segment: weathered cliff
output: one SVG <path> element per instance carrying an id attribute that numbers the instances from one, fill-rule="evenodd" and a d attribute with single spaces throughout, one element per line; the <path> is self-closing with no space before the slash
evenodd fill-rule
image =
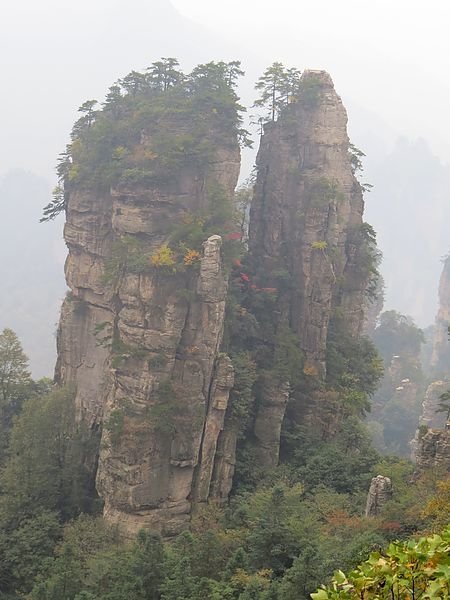
<path id="1" fill-rule="evenodd" d="M 361 243 L 363 232 L 362 216 L 364 207 L 361 187 L 354 175 L 347 132 L 347 114 L 340 98 L 335 91 L 330 76 L 324 71 L 305 71 L 302 77 L 302 91 L 297 102 L 291 103 L 276 122 L 265 125 L 257 160 L 257 176 L 254 199 L 251 207 L 249 249 L 261 275 L 277 287 L 284 275 L 289 281 L 279 307 L 286 316 L 306 355 L 306 364 L 320 373 L 325 373 L 326 346 L 330 316 L 333 308 L 338 305 L 346 321 L 355 335 L 360 332 L 363 320 L 364 295 L 367 287 L 367 276 L 360 276 L 362 264 L 360 253 L 366 250 Z"/>
<path id="2" fill-rule="evenodd" d="M 418 469 L 423 470 L 429 470 L 440 469 L 446 473 L 450 467 L 450 431 L 442 429 L 430 429 L 425 433 L 419 433 L 417 440 L 417 446 L 416 461 Z"/>
<path id="3" fill-rule="evenodd" d="M 240 162 L 236 131 L 224 129 L 217 109 L 207 104 L 188 114 L 178 98 L 176 107 L 162 103 L 160 94 L 156 99 L 165 110 L 152 115 L 150 102 L 146 119 L 140 115 L 138 135 L 126 137 L 114 154 L 129 162 L 110 187 L 98 184 L 100 168 L 92 178 L 77 176 L 95 140 L 95 124 L 76 140 L 78 156 L 72 151 L 72 181 L 66 184 L 66 222 L 64 235 L 69 251 L 65 271 L 70 292 L 62 308 L 58 339 L 57 381 L 76 384 L 76 416 L 93 430 L 101 430 L 96 486 L 104 502 L 104 518 L 116 523 L 127 536 L 146 526 L 159 530 L 165 535 L 175 534 L 188 521 L 192 503 L 208 499 L 218 437 L 223 424 L 229 391 L 233 384 L 233 368 L 229 359 L 219 352 L 223 332 L 227 278 L 223 263 L 221 234 L 226 217 L 220 212 L 231 205 Z M 101 114 L 96 121 L 113 128 L 118 119 Z M 136 109 L 131 98 L 128 113 Z M 126 113 L 119 103 L 116 113 Z"/>
<path id="4" fill-rule="evenodd" d="M 256 283 L 260 288 L 277 290 L 277 295 L 272 316 L 276 336 L 282 329 L 292 332 L 304 357 L 303 373 L 324 380 L 327 369 L 327 345 L 332 317 L 345 334 L 355 338 L 360 334 L 363 325 L 367 288 L 373 265 L 371 230 L 362 221 L 364 206 L 362 188 L 355 176 L 355 168 L 347 131 L 347 114 L 328 74 L 323 71 L 305 71 L 302 75 L 298 97 L 282 111 L 278 120 L 265 125 L 257 158 L 257 179 L 250 213 L 249 252 Z M 282 423 L 292 380 L 281 381 L 271 390 L 266 387 L 257 404 L 254 433 L 265 463 L 270 467 L 277 463 L 280 427 L 269 428 L 267 423 Z"/>
<path id="5" fill-rule="evenodd" d="M 440 399 L 440 395 L 450 389 L 450 343 L 448 333 L 448 329 L 450 325 L 450 256 L 444 261 L 444 264 L 439 286 L 439 306 L 434 329 L 433 349 L 431 359 L 431 373 L 436 379 L 429 386 L 425 394 L 422 406 L 422 412 L 419 424 L 435 428 L 440 428 L 444 427 L 446 420 L 445 412 L 438 411 Z"/>
<path id="6" fill-rule="evenodd" d="M 368 494 L 366 503 L 365 516 L 368 517 L 377 516 L 383 507 L 392 497 L 393 492 L 391 478 L 379 475 L 372 479 Z"/>
<path id="7" fill-rule="evenodd" d="M 422 413 L 420 417 L 419 425 L 431 428 L 444 428 L 447 420 L 445 411 L 441 410 L 439 405 L 441 402 L 440 396 L 450 389 L 450 380 L 438 380 L 429 385 L 426 391 L 422 405 Z"/>
<path id="8" fill-rule="evenodd" d="M 448 328 L 450 324 L 450 256 L 445 259 L 439 286 L 439 306 L 435 324 L 433 346 L 431 361 L 431 374 L 437 379 L 429 384 L 423 398 L 422 409 L 415 437 L 411 442 L 412 458 L 416 460 L 418 469 L 429 469 L 437 467 L 450 468 L 450 433 L 447 429 L 447 413 L 443 408 L 441 396 L 450 389 L 450 343 L 448 337 Z"/>
<path id="9" fill-rule="evenodd" d="M 242 237 L 233 223 L 233 195 L 239 171 L 239 116 L 231 81 L 234 77 L 223 63 L 198 67 L 187 86 L 129 88 L 125 98 L 115 91 L 103 111 L 89 112 L 77 123 L 64 174 L 65 237 L 69 252 L 65 272 L 70 292 L 63 306 L 58 337 L 57 381 L 76 384 L 76 417 L 102 438 L 91 464 L 107 518 L 129 536 L 144 527 L 160 530 L 166 537 L 175 534 L 188 523 L 193 506 L 211 499 L 226 501 L 232 488 L 238 440 L 247 435 L 256 450 L 258 468 L 270 469 L 279 463 L 281 431 L 287 406 L 293 403 L 303 425 L 314 410 L 323 416 L 327 435 L 332 435 L 343 415 L 361 413 L 361 406 L 343 409 L 343 397 L 352 393 L 361 402 L 378 376 L 377 369 L 363 378 L 370 383 L 358 394 L 360 364 L 341 379 L 360 350 L 372 366 L 375 352 L 369 346 L 355 348 L 349 340 L 358 340 L 363 325 L 368 285 L 374 270 L 374 234 L 362 220 L 363 206 L 362 189 L 355 176 L 355 157 L 348 142 L 346 112 L 327 72 L 305 71 L 294 101 L 284 107 L 277 121 L 266 124 L 257 159 L 257 177 L 250 214 L 249 255 L 243 262 L 230 260 L 230 244 Z M 325 381 L 329 348 L 333 343 L 338 365 L 334 367 L 335 385 Z M 230 266 L 234 261 L 233 292 L 228 294 Z M 145 85 L 134 73 L 131 84 Z M 222 344 L 226 321 L 228 342 Z M 335 341 L 345 339 L 345 348 Z"/>
<path id="10" fill-rule="evenodd" d="M 436 317 L 435 330 L 433 344 L 433 350 L 431 360 L 431 368 L 437 377 L 442 378 L 450 378 L 450 345 L 448 337 L 448 328 L 450 325 L 450 257 L 447 257 L 444 264 L 439 286 L 439 304 L 438 313 Z"/>

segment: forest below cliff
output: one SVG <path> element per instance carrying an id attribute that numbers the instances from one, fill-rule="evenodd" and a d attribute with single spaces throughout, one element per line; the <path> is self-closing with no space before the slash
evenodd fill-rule
<path id="1" fill-rule="evenodd" d="M 142 531 L 134 542 L 123 542 L 114 526 L 107 525 L 101 517 L 102 507 L 83 461 L 89 451 L 84 431 L 74 428 L 72 390 L 53 390 L 50 380 L 31 381 L 17 340 L 5 331 L 0 335 L 1 357 L 0 366 L 3 370 L 4 349 L 15 348 L 16 368 L 7 397 L 2 396 L 2 440 L 9 439 L 2 449 L 1 504 L 1 591 L 4 598 L 125 600 L 129 598 L 185 600 L 255 598 L 305 599 L 336 570 L 351 570 L 372 552 L 380 552 L 393 541 L 441 530 L 448 521 L 450 494 L 448 482 L 438 470 L 424 473 L 410 485 L 414 467 L 408 460 L 393 456 L 383 457 L 371 448 L 370 437 L 363 425 L 350 421 L 333 440 L 319 440 L 316 434 L 299 431 L 297 439 L 289 438 L 297 454 L 265 474 L 258 472 L 258 463 L 244 464 L 229 504 L 223 508 L 214 503 L 201 507 L 191 521 L 190 529 L 165 545 L 157 534 Z M 380 473 L 390 476 L 395 494 L 376 517 L 363 516 L 370 478 Z M 426 572 L 422 563 L 417 563 L 417 576 Z"/>
<path id="2" fill-rule="evenodd" d="M 256 83 L 260 146 L 254 174 L 238 189 L 239 148 L 250 143 L 236 89 L 237 78 L 243 75 L 239 62 L 205 64 L 184 75 L 175 59 L 161 59 L 142 73 L 133 71 L 111 87 L 101 108 L 93 99 L 82 104 L 70 143 L 58 162 L 59 185 L 44 212 L 44 221 L 66 214 L 65 239 L 69 249 L 66 276 L 70 289 L 64 302 L 58 334 L 56 381 L 32 380 L 18 336 L 6 328 L 0 336 L 0 391 L 2 418 L 0 522 L 0 588 L 2 597 L 42 600 L 197 600 L 306 599 L 323 583 L 332 586 L 316 593 L 314 598 L 445 598 L 449 596 L 448 531 L 439 536 L 449 521 L 450 489 L 445 465 L 419 471 L 406 456 L 420 416 L 420 400 L 425 385 L 420 356 L 424 336 L 411 320 L 392 311 L 381 316 L 379 254 L 373 229 L 362 220 L 365 185 L 359 182 L 362 153 L 348 142 L 345 111 L 327 73 L 292 69 L 275 62 Z M 366 499 L 372 478 L 381 474 L 391 480 L 394 493 L 376 511 L 366 515 Z"/>

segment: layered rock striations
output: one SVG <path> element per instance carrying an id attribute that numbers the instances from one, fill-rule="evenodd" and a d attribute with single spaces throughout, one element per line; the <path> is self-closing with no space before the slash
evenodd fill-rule
<path id="1" fill-rule="evenodd" d="M 418 469 L 430 469 L 438 467 L 445 469 L 450 469 L 450 433 L 447 416 L 447 412 L 444 408 L 441 396 L 450 389 L 450 343 L 447 329 L 450 325 L 450 257 L 446 257 L 439 285 L 439 307 L 434 330 L 433 350 L 431 360 L 431 369 L 434 376 L 438 378 L 429 385 L 424 396 L 418 430 L 411 444 L 413 457 L 416 461 Z"/>
<path id="2" fill-rule="evenodd" d="M 277 298 L 273 314 L 276 329 L 289 328 L 297 340 L 305 359 L 303 373 L 323 380 L 326 374 L 326 360 L 330 321 L 333 315 L 350 336 L 357 337 L 362 331 L 371 257 L 368 239 L 369 231 L 363 223 L 363 190 L 356 177 L 347 130 L 347 114 L 328 74 L 323 71 L 305 71 L 301 77 L 299 97 L 284 109 L 277 121 L 268 123 L 264 128 L 257 159 L 257 178 L 250 214 L 249 251 L 258 285 L 263 288 L 277 289 Z M 266 457 L 266 463 L 273 466 L 278 460 L 278 450 L 267 450 L 279 446 L 279 429 L 287 404 L 285 389 L 292 382 L 286 381 L 275 390 L 265 390 L 258 404 L 255 431 L 262 455 Z M 268 422 L 276 424 L 270 430 Z"/>
<path id="3" fill-rule="evenodd" d="M 425 433 L 419 433 L 417 437 L 416 463 L 419 470 L 427 470 L 431 471 L 437 468 L 447 473 L 450 468 L 450 430 L 440 429 L 430 429 Z"/>
<path id="4" fill-rule="evenodd" d="M 392 497 L 393 492 L 391 478 L 379 475 L 373 478 L 372 478 L 366 502 L 365 516 L 370 517 L 377 516 L 383 507 Z"/>
<path id="5" fill-rule="evenodd" d="M 363 325 L 367 291 L 373 260 L 369 231 L 362 221 L 363 198 L 347 136 L 347 114 L 327 72 L 305 71 L 296 100 L 285 107 L 277 121 L 265 125 L 257 160 L 257 178 L 250 215 L 248 274 L 239 273 L 248 289 L 255 290 L 268 302 L 259 312 L 260 350 L 245 345 L 228 355 L 222 342 L 226 315 L 229 269 L 224 266 L 224 245 L 240 236 L 230 228 L 230 209 L 239 171 L 238 120 L 229 121 L 231 95 L 222 106 L 211 105 L 211 94 L 223 94 L 223 81 L 205 92 L 203 71 L 198 75 L 199 97 L 193 110 L 192 94 L 185 100 L 175 93 L 166 105 L 156 96 L 156 108 L 132 89 L 125 102 L 119 95 L 98 115 L 87 114 L 71 148 L 64 198 L 67 217 L 64 236 L 69 250 L 65 273 L 70 292 L 64 302 L 58 336 L 57 381 L 76 384 L 76 418 L 101 437 L 97 454 L 92 459 L 98 491 L 104 502 L 104 516 L 129 536 L 146 526 L 170 537 L 187 525 L 194 505 L 211 499 L 226 502 L 232 487 L 238 439 L 250 431 L 260 467 L 269 468 L 278 465 L 281 432 L 287 406 L 292 400 L 293 372 L 323 383 L 326 373 L 330 320 L 338 321 L 350 337 L 357 338 Z M 253 328 L 251 311 L 238 303 L 234 308 Z M 265 339 L 263 319 L 272 333 Z M 330 389 L 328 400 L 340 396 Z M 129 126 L 135 134 L 123 136 Z"/>
<path id="6" fill-rule="evenodd" d="M 450 346 L 448 332 L 448 328 L 450 325 L 450 256 L 445 259 L 439 285 L 439 304 L 438 313 L 436 317 L 435 330 L 433 344 L 433 350 L 431 360 L 431 369 L 438 377 L 443 378 L 450 379 Z"/>
<path id="7" fill-rule="evenodd" d="M 360 237 L 363 225 L 362 217 L 364 205 L 361 186 L 356 179 L 352 165 L 347 132 L 347 114 L 340 98 L 335 91 L 330 76 L 324 71 L 306 71 L 302 77 L 303 92 L 297 101 L 288 106 L 277 122 L 266 124 L 257 159 L 257 179 L 250 217 L 250 251 L 261 273 L 271 274 L 267 277 L 275 286 L 284 277 L 288 279 L 289 291 L 283 294 L 280 308 L 299 337 L 301 346 L 305 353 L 307 365 L 321 373 L 325 372 L 328 325 L 333 307 L 339 306 L 346 321 L 355 335 L 360 333 L 364 317 L 363 308 L 368 279 L 359 277 Z"/>
<path id="8" fill-rule="evenodd" d="M 109 188 L 83 180 L 67 185 L 65 238 L 69 253 L 66 264 L 66 277 L 70 292 L 63 305 L 58 336 L 57 381 L 76 384 L 76 416 L 93 431 L 102 431 L 98 454 L 97 489 L 104 502 L 104 517 L 115 523 L 129 536 L 145 525 L 168 535 L 178 532 L 188 520 L 193 501 L 208 499 L 219 433 L 223 426 L 229 391 L 233 384 L 233 368 L 229 359 L 219 353 L 223 331 L 227 282 L 222 253 L 222 238 L 214 233 L 214 223 L 208 235 L 205 216 L 214 213 L 213 203 L 230 206 L 239 173 L 240 155 L 236 134 L 231 130 L 223 132 L 213 110 L 206 116 L 210 146 L 199 161 L 192 146 L 198 123 L 167 109 L 163 117 L 144 119 L 137 139 L 131 139 L 121 155 L 146 158 L 147 171 L 130 169 Z M 162 163 L 161 147 L 176 148 L 175 164 Z M 192 239 L 195 228 L 205 241 L 194 249 Z M 217 214 L 217 233 L 221 230 Z M 72 171 L 78 166 L 74 158 Z"/>

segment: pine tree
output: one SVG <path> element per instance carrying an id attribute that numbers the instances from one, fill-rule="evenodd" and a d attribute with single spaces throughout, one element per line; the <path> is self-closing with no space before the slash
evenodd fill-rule
<path id="1" fill-rule="evenodd" d="M 286 103 L 286 79 L 287 75 L 286 70 L 281 62 L 274 62 L 271 66 L 267 68 L 263 74 L 258 80 L 254 88 L 260 92 L 260 98 L 254 102 L 255 106 L 269 109 L 271 117 L 271 121 L 274 121 L 280 110 Z"/>
<path id="2" fill-rule="evenodd" d="M 177 59 L 173 58 L 161 58 L 161 60 L 154 62 L 151 66 L 147 68 L 148 76 L 148 80 L 151 86 L 165 93 L 170 88 L 180 83 L 184 77 L 183 73 L 178 69 L 179 63 Z"/>
<path id="3" fill-rule="evenodd" d="M 286 69 L 282 63 L 278 62 L 274 62 L 271 66 L 267 68 L 263 74 L 258 80 L 254 88 L 260 92 L 260 97 L 255 101 L 254 106 L 268 109 L 271 121 L 275 121 L 280 112 L 286 105 L 294 100 L 300 94 L 300 78 L 301 72 L 295 68 Z"/>
<path id="4" fill-rule="evenodd" d="M 6 327 L 0 335 L 0 410 L 4 411 L 6 407 L 15 401 L 26 386 L 30 384 L 31 380 L 30 374 L 28 370 L 28 359 L 15 332 Z"/>

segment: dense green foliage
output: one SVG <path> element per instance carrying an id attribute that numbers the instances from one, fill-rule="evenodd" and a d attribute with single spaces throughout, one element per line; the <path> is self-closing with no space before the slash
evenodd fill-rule
<path id="1" fill-rule="evenodd" d="M 9 452 L 9 459 L 3 472 L 1 482 L 3 496 L 2 501 L 2 509 L 13 519 L 17 514 L 32 517 L 36 506 L 46 510 L 59 511 L 64 518 L 69 518 L 90 507 L 91 499 L 87 497 L 93 491 L 88 488 L 89 479 L 88 470 L 85 466 L 89 451 L 89 445 L 75 425 L 73 401 L 73 392 L 69 389 L 55 389 L 46 396 L 33 398 L 26 402 L 23 409 L 12 430 Z"/>
<path id="2" fill-rule="evenodd" d="M 374 353 L 366 341 L 353 345 L 344 335 L 329 338 L 343 362 L 331 359 L 330 379 L 320 391 L 324 405 L 329 400 L 332 414 L 339 405 L 346 418 L 338 419 L 332 431 L 320 423 L 308 428 L 288 423 L 283 434 L 282 463 L 271 471 L 261 472 L 248 444 L 241 447 L 236 491 L 228 507 L 222 508 L 212 504 L 199 509 L 192 522 L 190 533 L 184 532 L 170 544 L 165 544 L 155 535 L 142 532 L 132 544 L 121 541 L 114 529 L 95 516 L 99 506 L 87 466 L 94 455 L 82 432 L 75 427 L 71 389 L 51 389 L 47 383 L 29 385 L 29 394 L 13 424 L 5 467 L 0 478 L 0 591 L 3 598 L 42 600 L 180 600 L 250 600 L 304 600 L 337 569 L 350 570 L 374 551 L 379 552 L 397 537 L 404 538 L 421 529 L 445 526 L 449 508 L 448 483 L 434 474 L 411 483 L 412 467 L 408 462 L 390 458 L 381 463 L 359 418 L 366 406 L 358 400 L 343 401 L 351 389 L 370 394 L 380 370 Z M 247 332 L 242 344 L 253 338 L 254 346 L 246 351 L 233 342 L 236 377 L 231 416 L 239 423 L 241 435 L 245 435 L 255 399 L 256 362 L 268 359 L 265 353 L 252 352 L 261 346 L 258 330 L 269 325 L 245 312 L 239 316 L 251 321 L 244 326 L 233 317 L 228 327 Z M 396 493 L 377 518 L 361 517 L 370 477 L 381 472 L 391 477 Z M 292 349 L 289 331 L 275 338 L 283 365 Z M 266 369 L 266 376 L 285 377 L 293 374 L 279 366 L 272 372 Z M 307 384 L 302 376 L 296 383 L 300 391 Z M 420 585 L 422 575 L 418 561 L 417 580 Z"/>
<path id="3" fill-rule="evenodd" d="M 231 357 L 236 377 L 225 419 L 239 439 L 233 494 L 226 508 L 211 504 L 196 509 L 190 529 L 166 544 L 155 534 L 142 531 L 133 542 L 125 542 L 97 516 L 99 506 L 91 475 L 95 470 L 97 436 L 77 427 L 73 412 L 73 390 L 31 383 L 22 351 L 10 334 L 17 367 L 2 401 L 2 424 L 8 432 L 0 483 L 0 595 L 35 600 L 304 600 L 338 569 L 348 570 L 397 539 L 442 526 L 448 513 L 448 489 L 441 475 L 417 478 L 412 486 L 412 464 L 393 457 L 381 460 L 363 421 L 384 369 L 373 342 L 364 337 L 353 337 L 339 308 L 333 311 L 327 342 L 326 376 L 307 363 L 288 309 L 294 276 L 282 260 L 273 273 L 262 273 L 254 258 L 245 256 L 246 218 L 249 200 L 248 188 L 237 191 L 236 207 L 209 173 L 216 145 L 248 144 L 235 89 L 236 80 L 242 73 L 239 62 L 201 64 L 188 75 L 182 74 L 175 59 L 165 58 L 152 64 L 144 73 L 133 71 L 113 85 L 100 109 L 94 99 L 84 102 L 69 145 L 58 166 L 59 183 L 52 203 L 44 209 L 44 220 L 52 219 L 66 207 L 71 194 L 86 188 L 105 195 L 112 189 L 171 187 L 176 175 L 189 168 L 203 183 L 204 201 L 179 218 L 159 224 L 166 240 L 156 251 L 146 246 L 145 237 L 117 236 L 104 275 L 106 284 L 116 285 L 123 273 L 153 272 L 168 282 L 176 273 L 180 297 L 194 293 L 189 275 L 198 263 L 202 242 L 212 233 L 222 233 L 230 281 L 223 351 Z M 302 87 L 298 71 L 274 62 L 256 84 L 261 95 L 257 103 L 273 121 L 289 103 L 302 96 L 306 108 L 315 106 L 319 94 L 313 77 Z M 287 390 L 290 400 L 282 428 L 279 466 L 269 469 L 260 465 L 254 431 L 255 416 L 267 390 Z M 387 313 L 374 335 L 386 367 L 395 352 L 413 355 L 422 343 L 419 331 L 401 316 Z M 376 288 L 378 258 L 373 230 L 365 224 L 349 229 L 348 242 L 354 252 L 358 282 L 368 282 L 369 294 Z M 108 322 L 96 325 L 97 343 L 111 348 L 113 366 L 118 369 L 127 359 L 139 357 L 156 369 L 166 358 L 126 344 Z M 157 402 L 145 418 L 151 419 L 159 436 L 172 436 L 174 416 L 184 410 L 169 379 L 159 386 Z M 362 517 L 370 479 L 381 472 L 392 478 L 395 494 L 376 517 Z M 308 189 L 311 205 L 320 208 L 340 193 L 334 182 L 319 177 Z M 113 450 L 123 432 L 127 406 L 114 410 L 102 427 Z M 312 249 L 327 255 L 334 275 L 328 242 L 318 239 Z M 352 148 L 352 168 L 358 171 L 362 154 Z M 339 571 L 335 586 L 351 585 Z M 70 298 L 78 312 L 87 308 L 78 299 Z M 0 351 L 0 374 L 8 369 Z M 354 282 L 335 282 L 343 291 Z M 390 414 L 391 427 L 400 423 Z M 227 246 L 227 233 L 236 243 Z M 394 553 L 405 547 L 393 544 Z"/>
<path id="4" fill-rule="evenodd" d="M 30 588 L 34 578 L 42 569 L 47 557 L 51 555 L 55 544 L 61 534 L 61 522 L 77 515 L 82 511 L 95 511 L 96 501 L 92 481 L 85 463 L 90 446 L 79 431 L 74 430 L 74 421 L 72 413 L 72 392 L 64 390 L 56 390 L 45 396 L 36 396 L 25 402 L 24 408 L 13 426 L 6 465 L 0 477 L 0 556 L 1 562 L 0 589 L 5 593 L 10 590 L 25 591 Z"/>
<path id="5" fill-rule="evenodd" d="M 148 187 L 170 183 L 174 170 L 180 171 L 187 166 L 197 168 L 199 175 L 206 176 L 210 162 L 214 160 L 216 143 L 234 145 L 237 139 L 244 145 L 250 144 L 247 132 L 241 127 L 243 107 L 239 105 L 235 89 L 238 77 L 243 74 L 239 62 L 212 62 L 196 66 L 188 76 L 179 70 L 178 61 L 169 58 L 153 63 L 144 73 L 132 72 L 112 86 L 101 108 L 94 99 L 86 102 L 79 109 L 82 115 L 72 129 L 72 140 L 60 158 L 57 169 L 59 180 L 53 200 L 44 210 L 43 221 L 50 220 L 66 208 L 70 192 L 79 187 L 90 187 L 100 192 L 107 192 L 111 186 L 134 185 Z"/>
<path id="6" fill-rule="evenodd" d="M 28 370 L 28 360 L 16 335 L 11 329 L 5 328 L 0 334 L 0 466 L 3 462 L 5 452 L 8 445 L 9 435 L 11 429 L 14 416 L 20 412 L 21 406 L 24 400 L 31 391 L 33 385 L 30 374 Z"/>
<path id="7" fill-rule="evenodd" d="M 385 553 L 372 553 L 367 561 L 354 570 L 346 577 L 342 571 L 335 572 L 331 585 L 323 588 L 312 595 L 313 600 L 352 599 L 380 599 L 416 600 L 420 598 L 433 599 L 444 599 L 450 597 L 450 525 L 441 534 L 400 543 L 391 543 Z"/>
<path id="8" fill-rule="evenodd" d="M 0 404 L 3 411 L 8 405 L 17 404 L 20 396 L 24 389 L 30 382 L 30 375 L 28 371 L 28 360 L 22 349 L 21 345 L 16 335 L 11 329 L 5 328 L 0 335 Z"/>
<path id="9" fill-rule="evenodd" d="M 300 71 L 295 68 L 285 68 L 283 64 L 279 62 L 274 62 L 271 66 L 267 68 L 263 74 L 256 83 L 255 88 L 260 94 L 259 98 L 255 101 L 254 106 L 263 108 L 268 112 L 267 117 L 273 122 L 284 108 L 299 95 L 301 89 L 300 84 Z"/>
<path id="10" fill-rule="evenodd" d="M 227 418 L 232 421 L 234 411 L 241 415 L 240 428 L 241 436 L 235 480 L 236 489 L 252 490 L 264 477 L 264 472 L 258 465 L 257 449 L 252 436 L 253 422 L 265 390 L 288 386 L 290 399 L 287 414 L 284 420 L 281 443 L 281 461 L 299 481 L 313 488 L 322 482 L 339 491 L 367 489 L 370 478 L 371 467 L 376 463 L 377 457 L 370 444 L 368 435 L 360 421 L 370 407 L 369 399 L 376 389 L 382 373 L 381 360 L 369 339 L 350 335 L 343 320 L 337 311 L 331 323 L 327 348 L 327 377 L 325 381 L 304 367 L 304 356 L 299 346 L 298 337 L 280 311 L 284 297 L 290 290 L 289 273 L 280 271 L 268 280 L 272 285 L 275 280 L 278 287 L 266 287 L 267 275 L 261 274 L 246 258 L 234 264 L 228 301 L 224 348 L 237 364 L 237 385 L 246 382 L 245 403 L 241 391 L 238 397 L 232 392 Z M 308 426 L 304 427 L 305 414 L 314 415 Z"/>
<path id="11" fill-rule="evenodd" d="M 416 512 L 420 494 L 411 490 L 403 497 L 403 506 L 388 506 L 385 513 L 376 519 L 360 517 L 363 490 L 355 496 L 358 484 L 349 491 L 336 491 L 320 482 L 305 487 L 287 467 L 279 467 L 258 485 L 257 489 L 234 497 L 229 507 L 224 510 L 213 504 L 200 509 L 193 519 L 190 533 L 184 532 L 169 544 L 163 544 L 157 536 L 142 532 L 134 542 L 128 544 L 118 539 L 115 530 L 96 517 L 80 516 L 62 529 L 54 513 L 43 512 L 23 521 L 9 538 L 15 541 L 14 547 L 0 541 L 4 568 L 11 568 L 17 575 L 12 590 L 27 590 L 33 581 L 32 600 L 79 600 L 83 599 L 124 600 L 131 598 L 138 600 L 205 600 L 262 598 L 278 600 L 306 600 L 314 589 L 337 569 L 351 569 L 372 551 L 379 551 L 396 537 L 409 534 L 412 520 L 428 519 Z M 401 494 L 409 487 L 410 469 L 397 462 L 389 472 Z M 430 481 L 426 483 L 430 499 L 429 511 L 441 511 L 443 488 L 432 501 Z M 413 512 L 401 522 L 391 519 L 406 509 Z"/>

